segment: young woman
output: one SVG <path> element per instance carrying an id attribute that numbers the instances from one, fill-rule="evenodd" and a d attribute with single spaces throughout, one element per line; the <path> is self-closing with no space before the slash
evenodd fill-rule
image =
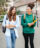
<path id="1" fill-rule="evenodd" d="M 2 26 L 6 27 L 5 37 L 6 37 L 7 48 L 15 48 L 15 43 L 16 39 L 18 36 L 17 32 L 17 28 L 18 28 L 20 24 L 19 23 L 19 18 L 16 14 L 16 9 L 13 5 L 9 10 L 8 14 L 4 16 L 4 18 Z M 5 22 L 6 22 L 6 23 L 5 24 Z"/>
<path id="2" fill-rule="evenodd" d="M 21 24 L 23 28 L 23 34 L 25 41 L 25 48 L 29 48 L 28 44 L 29 38 L 30 40 L 30 44 L 31 48 L 34 48 L 34 41 L 33 43 L 34 39 L 34 35 L 35 31 L 34 28 L 36 24 L 36 21 L 35 24 L 33 21 L 37 20 L 36 19 L 36 17 L 34 15 L 33 17 L 32 10 L 34 6 L 35 5 L 30 3 L 29 2 L 28 7 L 26 10 L 26 14 L 24 15 L 23 13 L 21 20 Z"/>

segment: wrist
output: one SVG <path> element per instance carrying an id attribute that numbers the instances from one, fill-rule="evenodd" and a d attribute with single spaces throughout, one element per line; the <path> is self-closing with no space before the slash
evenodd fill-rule
<path id="1" fill-rule="evenodd" d="M 33 23 L 30 24 L 33 25 L 34 25 L 34 21 Z"/>

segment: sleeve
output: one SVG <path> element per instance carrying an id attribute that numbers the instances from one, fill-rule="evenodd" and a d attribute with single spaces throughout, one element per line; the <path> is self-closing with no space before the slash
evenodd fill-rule
<path id="1" fill-rule="evenodd" d="M 33 26 L 31 27 L 35 27 L 36 25 L 36 21 Z M 34 16 L 34 22 L 36 20 L 36 16 Z"/>
<path id="2" fill-rule="evenodd" d="M 23 16 L 25 15 L 22 15 L 21 20 L 21 25 L 23 26 L 27 26 L 29 24 L 26 22 L 24 22 Z"/>
<path id="3" fill-rule="evenodd" d="M 17 16 L 16 26 L 17 28 L 20 27 L 20 23 L 19 16 Z"/>
<path id="4" fill-rule="evenodd" d="M 6 20 L 6 16 L 5 14 L 2 25 L 3 26 L 5 27 L 6 23 L 5 25 Z"/>
<path id="5" fill-rule="evenodd" d="M 20 25 L 19 16 L 16 16 L 16 21 L 15 22 L 11 22 L 9 23 L 16 26 L 17 27 L 13 27 L 9 28 L 12 29 L 20 27 Z"/>

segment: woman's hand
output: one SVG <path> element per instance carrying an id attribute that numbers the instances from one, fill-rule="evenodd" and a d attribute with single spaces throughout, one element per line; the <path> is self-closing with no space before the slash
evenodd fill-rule
<path id="1" fill-rule="evenodd" d="M 9 24 L 10 25 L 6 25 L 6 28 L 12 28 L 17 26 L 13 25 Z"/>
<path id="2" fill-rule="evenodd" d="M 10 23 L 10 28 L 17 27 L 15 25 L 11 25 Z"/>
<path id="3" fill-rule="evenodd" d="M 33 24 L 34 26 L 34 22 L 30 23 L 28 23 L 28 25 L 30 28 Z"/>
<path id="4" fill-rule="evenodd" d="M 28 23 L 28 26 L 31 27 L 31 23 Z"/>
<path id="5" fill-rule="evenodd" d="M 34 25 L 34 21 L 33 23 L 32 21 L 31 26 Z"/>
<path id="6" fill-rule="evenodd" d="M 8 25 L 6 25 L 6 28 L 10 28 L 10 26 Z"/>

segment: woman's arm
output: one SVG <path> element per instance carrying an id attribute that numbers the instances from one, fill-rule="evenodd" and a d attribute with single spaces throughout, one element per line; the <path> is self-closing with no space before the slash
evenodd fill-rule
<path id="1" fill-rule="evenodd" d="M 28 23 L 29 28 L 30 27 L 34 25 L 34 22 L 30 23 Z"/>
<path id="2" fill-rule="evenodd" d="M 34 27 L 36 26 L 36 22 L 33 23 L 35 24 L 31 26 Z M 34 21 L 36 20 L 36 16 L 34 16 Z"/>
<path id="3" fill-rule="evenodd" d="M 6 24 L 6 19 L 7 15 L 5 15 L 3 21 L 2 26 L 4 26 L 5 28 Z"/>
<path id="4" fill-rule="evenodd" d="M 22 15 L 21 20 L 21 25 L 23 26 L 27 26 L 28 24 L 26 21 L 24 24 L 25 19 L 24 21 L 24 15 Z"/>
<path id="5" fill-rule="evenodd" d="M 19 16 L 17 16 L 16 28 L 20 27 L 20 23 Z"/>
<path id="6" fill-rule="evenodd" d="M 17 20 L 15 26 L 14 24 L 10 24 L 7 26 L 5 27 L 10 28 L 14 28 L 14 27 L 18 28 L 20 25 L 19 21 L 19 17 L 17 15 Z"/>
<path id="7" fill-rule="evenodd" d="M 6 25 L 6 28 L 10 28 L 17 27 L 15 25 Z"/>
<path id="8" fill-rule="evenodd" d="M 36 22 L 34 22 L 28 24 L 29 27 L 33 26 L 33 28 L 36 24 Z M 34 15 L 34 21 L 36 20 L 36 17 Z"/>

